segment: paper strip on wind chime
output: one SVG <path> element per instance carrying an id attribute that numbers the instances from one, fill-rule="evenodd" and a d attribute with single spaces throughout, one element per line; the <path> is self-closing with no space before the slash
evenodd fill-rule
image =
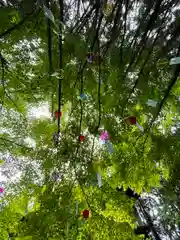
<path id="1" fill-rule="evenodd" d="M 44 13 L 46 17 L 50 19 L 54 24 L 55 22 L 55 20 L 53 15 L 50 9 L 49 9 L 44 5 L 43 4 Z"/>
<path id="2" fill-rule="evenodd" d="M 180 64 L 180 57 L 176 57 L 171 59 L 169 64 L 172 65 Z"/>
<path id="3" fill-rule="evenodd" d="M 78 201 L 76 201 L 76 215 L 78 215 Z"/>
<path id="4" fill-rule="evenodd" d="M 158 102 L 151 99 L 148 99 L 147 104 L 146 102 L 147 105 L 152 107 L 156 107 L 156 106 Z"/>
<path id="5" fill-rule="evenodd" d="M 111 154 L 114 152 L 114 148 L 112 143 L 110 142 L 112 141 L 107 140 L 105 141 L 105 145 L 106 147 L 108 152 Z"/>
<path id="6" fill-rule="evenodd" d="M 28 204 L 25 209 L 25 214 L 28 214 Z"/>
<path id="7" fill-rule="evenodd" d="M 102 185 L 102 179 L 100 174 L 98 173 L 97 172 L 97 177 L 99 189 Z"/>
<path id="8" fill-rule="evenodd" d="M 128 117 L 125 119 L 125 120 L 127 124 L 132 125 L 136 125 L 140 130 L 141 131 L 143 132 L 144 130 L 144 128 L 137 122 L 136 117 L 132 116 Z"/>

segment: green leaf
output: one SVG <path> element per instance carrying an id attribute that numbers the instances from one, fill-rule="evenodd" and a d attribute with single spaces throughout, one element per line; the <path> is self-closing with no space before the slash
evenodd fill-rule
<path id="1" fill-rule="evenodd" d="M 6 162 L 4 160 L 0 160 L 0 165 L 2 165 Z"/>

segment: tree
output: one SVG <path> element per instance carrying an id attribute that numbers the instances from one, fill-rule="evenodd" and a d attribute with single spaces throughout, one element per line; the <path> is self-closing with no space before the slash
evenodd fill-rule
<path id="1" fill-rule="evenodd" d="M 178 182 L 179 141 L 178 137 L 179 107 L 179 65 L 169 66 L 168 62 L 171 58 L 179 55 L 179 20 L 177 8 L 179 4 L 177 0 L 169 1 L 164 0 L 150 1 L 121 1 L 117 0 L 113 3 L 98 1 L 82 1 L 47 1 L 43 4 L 39 1 L 9 1 L 0 8 L 1 70 L 1 130 L 0 142 L 2 159 L 5 163 L 3 172 L 9 177 L 13 171 L 21 177 L 15 181 L 3 182 L 6 194 L 2 198 L 0 221 L 1 240 L 7 239 L 9 234 L 17 239 L 128 239 L 143 239 L 144 235 L 136 235 L 137 220 L 134 211 L 135 200 L 128 198 L 124 193 L 115 190 L 121 186 L 126 193 L 130 189 L 146 199 L 143 194 L 158 191 L 159 186 L 166 187 L 162 180 L 169 184 L 173 193 Z M 53 117 L 35 119 L 30 114 L 34 106 L 36 110 L 46 103 Z M 109 154 L 105 146 L 100 144 L 97 134 L 101 134 L 101 128 L 105 129 L 110 137 L 107 148 L 112 148 L 113 153 Z M 127 125 L 124 119 L 132 115 L 144 129 L 143 133 L 134 125 Z M 89 210 L 91 217 L 85 220 L 80 213 L 85 210 Z M 102 177 L 102 186 L 98 187 L 97 172 Z M 11 168 L 8 162 L 9 156 L 13 159 Z M 166 204 L 160 217 L 164 218 Z M 164 231 L 160 227 L 159 234 L 164 236 Z M 167 200 L 168 193 L 162 196 Z M 57 138 L 54 146 L 53 137 Z M 53 121 L 55 110 L 57 115 Z M 174 217 L 179 217 L 179 213 Z"/>

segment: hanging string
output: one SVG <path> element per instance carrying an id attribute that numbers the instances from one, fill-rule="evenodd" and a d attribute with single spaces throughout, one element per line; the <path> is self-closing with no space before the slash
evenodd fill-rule
<path id="1" fill-rule="evenodd" d="M 49 82 L 51 82 L 51 75 L 53 71 L 52 60 L 52 36 L 51 21 L 48 17 L 47 20 L 47 34 L 48 48 L 48 52 L 49 68 Z M 54 94 L 52 91 L 51 100 L 51 114 L 53 118 L 54 115 Z M 49 0 L 46 0 L 46 5 L 49 10 L 50 8 Z M 53 80 L 52 82 L 52 87 L 53 85 Z"/>
<path id="2" fill-rule="evenodd" d="M 63 64 L 62 62 L 63 58 L 63 54 L 62 37 L 62 26 L 64 22 L 63 11 L 64 6 L 63 5 L 63 0 L 59 0 L 60 10 L 60 15 L 59 32 L 59 65 L 60 73 L 61 73 L 60 75 L 58 87 L 58 112 L 60 113 L 61 111 L 61 107 L 62 91 L 62 74 Z M 59 114 L 58 119 L 58 137 L 60 133 L 60 116 L 61 118 L 60 114 Z"/>
<path id="3" fill-rule="evenodd" d="M 82 101 L 80 101 L 81 113 L 80 118 L 79 131 L 78 135 L 82 134 L 81 133 L 81 129 L 83 114 L 83 105 Z M 81 74 L 80 90 L 81 93 L 83 93 L 83 74 Z"/>
<path id="4" fill-rule="evenodd" d="M 83 93 L 83 83 L 84 85 L 83 78 L 83 74 L 81 74 L 81 78 L 80 87 L 80 93 Z"/>
<path id="5" fill-rule="evenodd" d="M 97 37 L 98 47 L 98 79 L 99 77 L 98 82 L 98 101 L 99 113 L 99 117 L 97 129 L 100 127 L 101 119 L 101 60 L 100 49 L 100 45 L 99 36 Z"/>

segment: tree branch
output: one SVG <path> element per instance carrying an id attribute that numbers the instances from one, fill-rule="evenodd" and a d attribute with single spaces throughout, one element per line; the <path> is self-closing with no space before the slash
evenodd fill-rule
<path id="1" fill-rule="evenodd" d="M 0 34 L 0 39 L 11 33 L 12 31 L 16 30 L 25 23 L 28 18 L 34 13 L 34 8 L 33 11 L 32 11 L 25 16 L 21 21 L 10 28 L 8 29 L 4 32 Z"/>

